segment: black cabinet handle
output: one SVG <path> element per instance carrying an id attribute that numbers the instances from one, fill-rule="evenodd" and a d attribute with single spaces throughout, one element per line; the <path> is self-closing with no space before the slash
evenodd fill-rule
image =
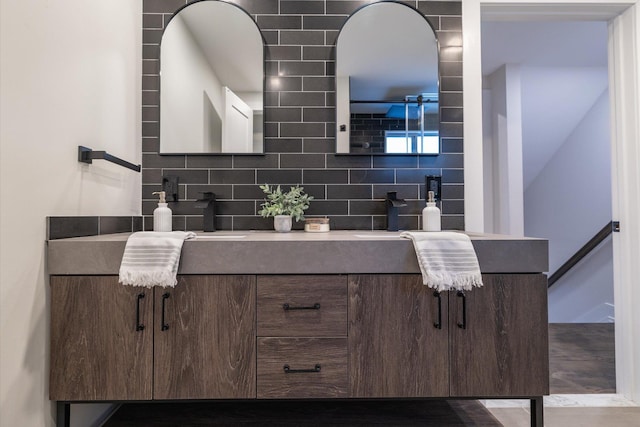
<path id="1" fill-rule="evenodd" d="M 437 322 L 434 322 L 434 327 L 438 329 L 442 329 L 442 305 L 441 296 L 440 292 L 436 291 L 434 291 L 433 296 L 437 298 L 438 312 Z"/>
<path id="2" fill-rule="evenodd" d="M 284 372 L 287 373 L 309 373 L 320 372 L 321 370 L 321 364 L 317 364 L 313 367 L 315 368 L 307 369 L 291 369 L 289 365 L 285 364 L 283 367 Z"/>
<path id="3" fill-rule="evenodd" d="M 311 306 L 291 306 L 287 303 L 285 303 L 284 305 L 283 303 L 283 308 L 285 311 L 296 310 L 319 310 L 321 306 L 320 307 L 320 303 L 316 303 Z"/>
<path id="4" fill-rule="evenodd" d="M 169 329 L 169 325 L 165 322 L 165 312 L 166 300 L 171 297 L 169 293 L 164 293 L 162 296 L 162 304 L 161 321 L 162 325 L 160 330 L 165 331 Z"/>
<path id="5" fill-rule="evenodd" d="M 466 297 L 464 293 L 465 292 L 459 291 L 457 293 L 457 297 L 461 297 L 462 299 L 462 323 L 457 323 L 458 327 L 462 329 L 466 329 Z"/>
<path id="6" fill-rule="evenodd" d="M 137 295 L 136 312 L 136 331 L 143 331 L 145 327 L 144 325 L 140 323 L 140 308 L 141 300 L 145 298 L 145 293 L 141 293 Z"/>

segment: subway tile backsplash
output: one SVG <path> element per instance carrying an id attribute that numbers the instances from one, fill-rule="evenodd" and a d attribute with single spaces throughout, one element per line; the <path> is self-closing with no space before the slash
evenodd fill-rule
<path id="1" fill-rule="evenodd" d="M 175 11 L 191 1 L 183 0 L 143 0 L 142 129 L 142 207 L 143 219 L 138 226 L 150 231 L 157 198 L 150 193 L 160 190 L 163 175 L 179 177 L 179 202 L 169 202 L 174 214 L 173 227 L 178 230 L 202 230 L 202 215 L 193 204 L 203 191 L 216 192 L 218 207 L 217 228 L 223 230 L 272 229 L 272 220 L 259 217 L 257 213 L 263 200 L 260 184 L 302 185 L 315 198 L 306 214 L 331 217 L 331 229 L 386 229 L 384 199 L 386 191 L 395 191 L 409 203 L 400 209 L 400 228 L 419 229 L 424 201 L 424 175 L 442 175 L 442 223 L 444 229 L 464 229 L 463 143 L 461 1 L 403 1 L 425 15 L 437 32 L 440 45 L 441 98 L 440 129 L 442 155 L 433 156 L 335 155 L 335 40 L 347 17 L 357 9 L 372 2 L 368 0 L 239 0 L 230 1 L 245 9 L 257 23 L 266 42 L 265 143 L 265 155 L 159 155 L 159 55 L 162 30 Z M 100 219 L 100 227 L 123 231 L 125 219 Z M 272 87 L 269 77 L 281 75 L 278 87 Z M 294 229 L 301 229 L 303 224 L 295 224 Z"/>

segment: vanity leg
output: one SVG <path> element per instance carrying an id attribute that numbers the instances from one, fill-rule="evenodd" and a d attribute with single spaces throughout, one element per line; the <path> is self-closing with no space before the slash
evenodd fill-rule
<path id="1" fill-rule="evenodd" d="M 57 401 L 56 427 L 70 427 L 70 404 L 68 403 Z"/>
<path id="2" fill-rule="evenodd" d="M 530 399 L 530 411 L 531 421 L 530 423 L 531 427 L 544 427 L 543 404 L 543 396 Z"/>

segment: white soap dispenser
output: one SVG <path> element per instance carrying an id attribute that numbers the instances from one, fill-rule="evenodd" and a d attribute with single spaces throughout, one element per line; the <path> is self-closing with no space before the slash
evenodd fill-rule
<path id="1" fill-rule="evenodd" d="M 441 231 L 441 214 L 440 210 L 436 205 L 434 198 L 434 192 L 429 190 L 428 195 L 428 200 L 425 207 L 422 212 L 422 226 L 424 231 Z"/>
<path id="2" fill-rule="evenodd" d="M 172 212 L 167 203 L 165 197 L 165 191 L 158 192 L 153 192 L 154 195 L 159 194 L 159 200 L 158 207 L 154 211 L 153 230 L 159 232 L 172 232 Z"/>

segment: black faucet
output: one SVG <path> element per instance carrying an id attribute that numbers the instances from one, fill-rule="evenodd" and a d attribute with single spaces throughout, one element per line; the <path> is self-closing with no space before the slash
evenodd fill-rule
<path id="1" fill-rule="evenodd" d="M 391 192 L 387 192 L 385 204 L 386 204 L 387 222 L 387 231 L 398 231 L 398 208 L 400 207 L 407 206 L 405 200 L 401 199 L 397 199 L 397 192 L 393 191 Z"/>
<path id="2" fill-rule="evenodd" d="M 216 231 L 215 225 L 215 221 L 216 217 L 215 208 L 216 198 L 214 193 L 210 192 L 202 192 L 203 197 L 195 202 L 195 208 L 203 208 L 203 232 L 211 232 Z"/>

